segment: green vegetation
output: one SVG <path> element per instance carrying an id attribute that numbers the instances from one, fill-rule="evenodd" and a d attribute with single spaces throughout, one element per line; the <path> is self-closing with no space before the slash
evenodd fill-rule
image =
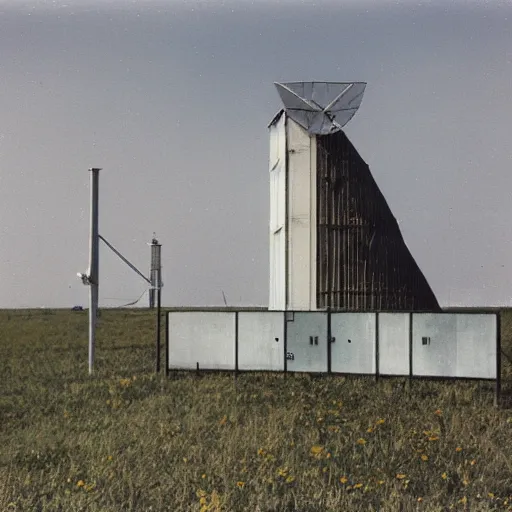
<path id="1" fill-rule="evenodd" d="M 103 311 L 99 325 L 95 377 L 87 376 L 87 312 L 41 311 L 0 311 L 0 511 L 278 511 L 377 511 L 512 510 L 512 409 L 493 407 L 493 384 L 477 382 L 441 382 L 413 381 L 410 390 L 403 379 L 349 378 L 243 374 L 237 380 L 226 374 L 207 375 L 181 374 L 173 378 L 154 374 L 154 314 L 147 311 Z M 512 312 L 502 314 L 503 349 L 512 353 Z M 503 394 L 510 394 L 511 366 L 503 359 Z"/>

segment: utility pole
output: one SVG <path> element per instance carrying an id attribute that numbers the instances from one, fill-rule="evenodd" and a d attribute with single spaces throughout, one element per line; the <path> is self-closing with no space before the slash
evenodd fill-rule
<path id="1" fill-rule="evenodd" d="M 161 245 L 156 238 L 154 233 L 151 244 L 151 257 L 150 278 L 151 284 L 149 296 L 149 308 L 155 308 L 155 294 L 156 296 L 156 304 L 157 308 L 156 319 L 156 372 L 160 372 L 160 349 L 161 327 L 161 289 L 162 285 L 161 274 Z"/>
<path id="2" fill-rule="evenodd" d="M 91 194 L 90 217 L 90 239 L 89 243 L 90 249 L 89 268 L 87 278 L 90 286 L 89 295 L 89 374 L 93 374 L 95 343 L 96 325 L 98 308 L 99 288 L 99 233 L 98 229 L 99 211 L 98 205 L 99 199 L 99 174 L 100 168 L 91 168 Z"/>

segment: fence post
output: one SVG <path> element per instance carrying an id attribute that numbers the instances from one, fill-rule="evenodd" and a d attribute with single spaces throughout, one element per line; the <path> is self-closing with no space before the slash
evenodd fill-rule
<path id="1" fill-rule="evenodd" d="M 239 312 L 235 310 L 235 368 L 234 379 L 236 383 L 236 381 L 238 377 L 239 367 L 239 360 L 238 362 L 239 356 Z"/>
<path id="2" fill-rule="evenodd" d="M 413 375 L 413 314 L 411 311 L 409 314 L 409 370 L 408 389 L 410 393 L 411 387 Z"/>
<path id="3" fill-rule="evenodd" d="M 169 350 L 169 312 L 167 312 L 166 315 L 165 335 L 165 339 L 166 369 L 165 371 L 166 377 L 169 377 L 169 359 L 170 355 Z"/>
<path id="4" fill-rule="evenodd" d="M 375 314 L 375 381 L 378 382 L 379 380 L 379 325 L 379 314 L 377 311 Z"/>
<path id="5" fill-rule="evenodd" d="M 327 313 L 327 373 L 330 374 L 332 373 L 332 363 L 331 342 L 332 336 L 331 315 L 330 306 L 328 306 Z"/>
<path id="6" fill-rule="evenodd" d="M 496 385 L 494 401 L 494 405 L 497 409 L 500 407 L 501 397 L 501 311 L 496 314 Z"/>

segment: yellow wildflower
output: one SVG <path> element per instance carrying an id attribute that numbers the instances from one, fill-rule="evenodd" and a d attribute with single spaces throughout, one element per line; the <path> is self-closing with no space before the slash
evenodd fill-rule
<path id="1" fill-rule="evenodd" d="M 352 487 L 356 489 L 363 487 L 362 486 L 364 485 L 361 483 L 357 483 Z"/>
<path id="2" fill-rule="evenodd" d="M 76 487 L 83 487 L 85 486 L 85 482 L 83 480 L 79 480 L 76 485 L 78 486 Z"/>
<path id="3" fill-rule="evenodd" d="M 467 502 L 467 498 L 468 497 L 464 496 L 459 500 L 459 503 L 464 504 L 468 503 Z"/>
<path id="4" fill-rule="evenodd" d="M 367 430 L 367 433 L 372 433 L 374 429 L 371 427 L 370 426 Z"/>
<path id="5" fill-rule="evenodd" d="M 378 480 L 378 484 L 381 485 L 383 485 L 385 483 L 384 480 Z"/>
<path id="6" fill-rule="evenodd" d="M 206 474 L 202 474 L 201 478 L 204 479 L 206 478 Z"/>
<path id="7" fill-rule="evenodd" d="M 493 499 L 495 497 L 494 493 L 490 492 L 489 491 L 488 496 L 489 498 Z"/>
<path id="8" fill-rule="evenodd" d="M 205 505 L 207 504 L 207 498 L 203 496 L 202 496 L 199 501 L 200 505 L 204 506 Z"/>
<path id="9" fill-rule="evenodd" d="M 265 454 L 265 450 L 261 448 L 259 448 L 257 452 L 259 456 L 263 456 Z"/>
<path id="10" fill-rule="evenodd" d="M 399 474 L 396 474 L 396 478 L 401 480 L 402 479 L 406 478 L 406 474 L 401 473 L 397 473 Z"/>
<path id="11" fill-rule="evenodd" d="M 295 477 L 291 475 L 288 475 L 286 479 L 286 483 L 290 484 L 291 483 L 295 480 Z"/>
<path id="12" fill-rule="evenodd" d="M 238 481 L 236 485 L 238 486 L 236 487 L 243 488 L 245 486 L 245 482 L 241 481 Z"/>
<path id="13" fill-rule="evenodd" d="M 311 452 L 313 455 L 317 455 L 321 453 L 323 450 L 323 446 L 317 445 L 315 445 L 311 447 Z"/>
<path id="14" fill-rule="evenodd" d="M 428 461 L 429 457 L 427 455 L 423 454 L 422 456 L 421 454 L 421 459 L 424 461 Z"/>
<path id="15" fill-rule="evenodd" d="M 126 378 L 124 379 L 120 379 L 119 383 L 121 386 L 122 387 L 129 387 L 131 384 L 131 379 L 126 379 Z"/>
<path id="16" fill-rule="evenodd" d="M 286 467 L 282 468 L 279 468 L 277 472 L 279 476 L 283 477 L 287 476 L 288 472 L 288 468 Z"/>
<path id="17" fill-rule="evenodd" d="M 441 476 L 442 479 L 445 480 L 449 477 L 448 476 L 446 472 L 443 472 L 443 474 Z"/>
<path id="18" fill-rule="evenodd" d="M 385 419 L 378 419 L 376 423 L 377 425 L 381 425 L 385 423 Z"/>
<path id="19" fill-rule="evenodd" d="M 357 440 L 357 444 L 361 445 L 365 445 L 366 444 L 366 440 L 364 438 L 360 438 Z"/>
<path id="20" fill-rule="evenodd" d="M 343 477 L 339 477 L 341 478 L 339 479 L 342 484 L 346 484 L 348 482 L 348 478 L 345 476 L 341 476 Z"/>
<path id="21" fill-rule="evenodd" d="M 439 439 L 439 437 L 437 436 L 430 436 L 428 439 L 428 441 L 438 441 Z"/>

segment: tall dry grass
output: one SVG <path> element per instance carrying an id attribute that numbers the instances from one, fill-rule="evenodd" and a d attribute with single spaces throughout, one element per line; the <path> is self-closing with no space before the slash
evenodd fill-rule
<path id="1" fill-rule="evenodd" d="M 145 311 L 103 311 L 99 325 L 95 377 L 87 375 L 87 325 L 86 312 L 44 311 L 0 311 L 0 493 L 0 511 L 308 511 L 377 511 L 512 510 L 512 409 L 493 407 L 493 384 L 414 381 L 409 389 L 404 379 L 345 378 L 246 374 L 235 378 L 223 374 L 199 376 L 182 374 L 170 379 L 154 374 L 154 315 Z M 502 317 L 503 348 L 512 353 L 512 315 L 507 310 Z M 504 395 L 508 395 L 512 371 L 504 359 Z"/>

